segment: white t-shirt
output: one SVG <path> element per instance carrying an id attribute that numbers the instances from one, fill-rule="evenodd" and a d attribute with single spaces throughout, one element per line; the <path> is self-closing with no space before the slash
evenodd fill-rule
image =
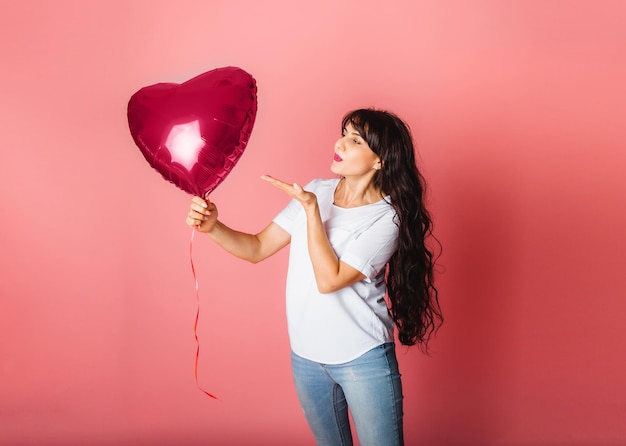
<path id="1" fill-rule="evenodd" d="M 318 363 L 337 364 L 350 361 L 380 344 L 393 341 L 393 322 L 388 312 L 385 300 L 386 286 L 384 282 L 385 267 L 391 255 L 395 252 L 398 228 L 394 221 L 395 213 L 389 202 L 389 197 L 376 203 L 354 208 L 341 208 L 334 205 L 334 192 L 340 179 L 321 180 L 317 178 L 303 188 L 316 194 L 321 216 L 330 242 L 338 258 L 364 274 L 366 278 L 350 286 L 328 294 L 321 294 L 318 290 L 308 250 L 305 212 L 300 203 L 293 199 L 275 218 L 274 222 L 291 234 L 289 262 L 286 289 L 286 307 L 289 336 L 292 350 L 298 355 Z"/>

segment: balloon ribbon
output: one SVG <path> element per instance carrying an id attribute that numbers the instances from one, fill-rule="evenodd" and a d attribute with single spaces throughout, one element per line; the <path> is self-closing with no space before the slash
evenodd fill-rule
<path id="1" fill-rule="evenodd" d="M 190 243 L 190 254 L 191 268 L 195 284 L 195 291 L 197 306 L 196 316 L 193 329 L 196 342 L 195 369 L 195 378 L 197 387 L 204 393 L 208 396 L 214 399 L 218 399 L 218 398 L 205 390 L 200 386 L 198 378 L 198 368 L 200 348 L 199 339 L 197 333 L 197 329 L 199 318 L 200 307 L 199 290 L 198 281 L 193 261 L 193 243 L 195 232 L 195 228 L 192 228 L 192 231 Z"/>

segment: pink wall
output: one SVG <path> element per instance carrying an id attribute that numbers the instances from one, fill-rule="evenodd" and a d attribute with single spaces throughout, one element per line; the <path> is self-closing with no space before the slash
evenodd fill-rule
<path id="1" fill-rule="evenodd" d="M 340 116 L 350 108 L 373 105 L 394 110 L 412 125 L 430 187 L 437 234 L 444 246 L 439 284 L 446 322 L 428 358 L 415 349 L 399 351 L 406 392 L 407 445 L 618 445 L 626 440 L 626 332 L 623 321 L 626 310 L 626 180 L 625 7 L 622 1 L 346 1 L 342 2 L 240 1 L 40 1 L 0 2 L 1 99 L 0 204 L 0 444 L 15 445 L 167 445 L 312 445 L 312 440 L 299 409 L 291 381 L 283 301 L 286 252 L 255 267 L 229 257 L 201 237 L 193 243 L 201 294 L 201 384 L 221 400 L 210 400 L 197 389 L 193 378 L 195 295 L 189 263 L 189 230 L 184 222 L 189 198 L 150 169 L 131 140 L 124 111 L 129 97 L 140 87 L 162 81 L 178 82 L 219 66 L 238 65 L 256 76 L 259 88 L 259 115 L 247 151 L 231 175 L 213 195 L 225 222 L 244 230 L 260 230 L 286 202 L 285 197 L 257 178 L 264 173 L 299 182 L 327 174 Z"/>

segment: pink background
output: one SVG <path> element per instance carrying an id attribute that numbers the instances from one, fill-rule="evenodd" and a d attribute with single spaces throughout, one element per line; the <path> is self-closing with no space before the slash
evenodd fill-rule
<path id="1" fill-rule="evenodd" d="M 190 231 L 184 221 L 190 197 L 165 181 L 148 166 L 130 137 L 125 114 L 128 99 L 138 88 L 158 82 L 180 82 L 212 68 L 235 64 L 254 75 L 259 85 L 259 114 L 248 148 L 237 167 L 213 195 L 224 221 L 241 230 L 258 231 L 284 206 L 287 198 L 258 178 L 265 173 L 296 182 L 330 175 L 329 166 L 341 116 L 349 109 L 370 105 L 394 110 L 412 126 L 428 182 L 437 235 L 444 245 L 439 285 L 446 321 L 428 358 L 415 349 L 398 351 L 405 383 L 406 445 L 618 445 L 626 441 L 626 298 L 626 93 L 626 8 L 622 1 L 480 0 L 298 2 L 286 1 L 0 1 L 1 98 L 0 203 L 0 444 L 15 445 L 201 445 L 313 445 L 291 382 L 283 299 L 286 251 L 259 265 L 250 265 L 222 253 L 204 237 L 193 244 L 200 286 L 200 383 L 221 399 L 214 402 L 197 389 L 193 376 L 195 292 L 189 261 Z"/>

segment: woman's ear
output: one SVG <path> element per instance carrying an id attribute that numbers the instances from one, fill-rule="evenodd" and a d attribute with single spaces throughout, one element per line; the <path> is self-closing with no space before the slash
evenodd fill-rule
<path id="1" fill-rule="evenodd" d="M 382 163 L 380 159 L 378 159 L 375 163 L 373 167 L 376 170 L 381 170 L 382 166 Z"/>

